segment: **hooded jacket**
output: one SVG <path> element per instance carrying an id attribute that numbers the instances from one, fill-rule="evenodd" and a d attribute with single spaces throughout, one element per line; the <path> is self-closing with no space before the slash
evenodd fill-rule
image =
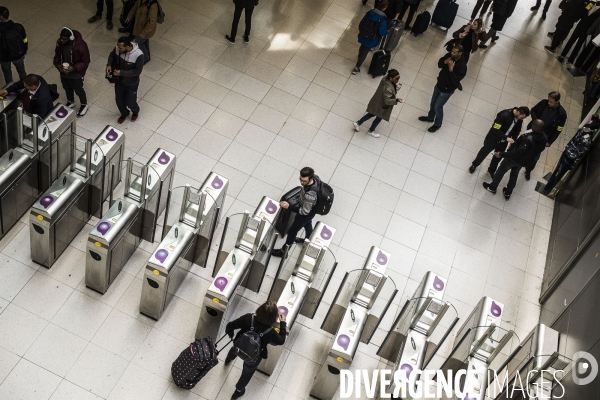
<path id="1" fill-rule="evenodd" d="M 115 78 L 118 78 L 116 84 L 133 85 L 139 83 L 140 78 L 139 78 L 143 68 L 144 62 L 143 52 L 139 48 L 137 43 L 132 43 L 133 49 L 129 52 L 123 53 L 119 53 L 117 45 L 115 49 L 109 54 L 108 59 L 107 66 L 111 66 L 112 70 L 120 70 L 120 76 Z"/>
<path id="2" fill-rule="evenodd" d="M 136 0 L 135 4 L 129 13 L 127 19 L 134 22 L 132 34 L 137 38 L 145 39 L 149 39 L 153 37 L 156 31 L 158 14 L 158 5 L 156 0 L 149 0 L 146 4 L 141 4 L 141 0 Z"/>
<path id="3" fill-rule="evenodd" d="M 73 29 L 74 41 L 72 42 L 71 53 L 71 63 L 76 72 L 84 77 L 90 63 L 90 53 L 87 44 L 83 39 L 79 31 Z M 53 64 L 58 67 L 63 63 L 63 49 L 65 45 L 60 42 L 60 40 L 57 40 L 55 51 L 55 55 L 53 60 Z"/>
<path id="4" fill-rule="evenodd" d="M 32 114 L 35 114 L 44 119 L 47 115 L 54 107 L 49 87 L 46 81 L 40 75 L 36 75 L 40 81 L 40 85 L 31 99 L 29 103 L 28 109 L 24 110 Z M 5 89 L 9 92 L 17 92 L 25 88 L 22 79 Z M 28 94 L 26 89 L 25 96 L 29 95 Z"/>
<path id="5" fill-rule="evenodd" d="M 525 167 L 531 164 L 536 157 L 545 149 L 547 138 L 544 133 L 534 133 L 530 130 L 528 130 L 516 140 L 514 144 L 505 152 L 500 152 L 500 158 L 505 158 L 510 159 L 518 165 Z"/>
<path id="6" fill-rule="evenodd" d="M 0 49 L 0 62 L 10 62 L 15 61 L 20 59 L 27 53 L 28 49 L 28 41 L 25 29 L 22 24 L 16 23 L 11 20 L 8 21 L 0 23 L 0 36 L 11 30 L 16 30 L 21 37 L 22 43 L 22 51 L 19 55 L 13 54 L 8 54 L 4 49 Z"/>
<path id="7" fill-rule="evenodd" d="M 358 36 L 358 42 L 364 46 L 369 48 L 373 48 L 377 46 L 381 38 L 388 34 L 387 23 L 387 19 L 386 14 L 382 11 L 376 9 L 372 9 L 366 13 L 359 24 L 359 32 L 360 30 L 360 25 L 368 19 L 375 22 L 379 22 L 379 26 L 378 33 L 375 38 L 371 40 L 364 36 L 359 33 Z"/>

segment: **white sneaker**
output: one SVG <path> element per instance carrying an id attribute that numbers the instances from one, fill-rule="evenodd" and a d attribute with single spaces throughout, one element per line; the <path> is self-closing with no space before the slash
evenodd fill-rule
<path id="1" fill-rule="evenodd" d="M 369 135 L 375 138 L 379 138 L 380 136 L 380 134 L 376 132 L 368 130 L 367 133 Z"/>
<path id="2" fill-rule="evenodd" d="M 353 125 L 356 132 L 359 132 L 360 130 L 360 125 L 356 122 L 354 122 Z"/>
<path id="3" fill-rule="evenodd" d="M 67 107 L 73 109 L 74 107 L 75 109 L 76 103 L 72 101 L 68 101 L 66 105 Z"/>
<path id="4" fill-rule="evenodd" d="M 88 106 L 86 104 L 82 104 L 77 114 L 77 117 L 82 117 L 86 114 L 88 110 Z"/>

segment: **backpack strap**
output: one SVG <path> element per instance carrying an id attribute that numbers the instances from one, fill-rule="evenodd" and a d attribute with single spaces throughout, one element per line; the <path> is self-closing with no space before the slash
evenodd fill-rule
<path id="1" fill-rule="evenodd" d="M 259 336 L 261 337 L 265 334 L 266 334 L 272 330 L 274 328 L 270 327 L 269 328 L 264 331 L 265 332 L 259 333 Z"/>
<path id="2" fill-rule="evenodd" d="M 251 325 L 250 330 L 253 331 L 254 331 L 254 314 L 251 314 Z"/>

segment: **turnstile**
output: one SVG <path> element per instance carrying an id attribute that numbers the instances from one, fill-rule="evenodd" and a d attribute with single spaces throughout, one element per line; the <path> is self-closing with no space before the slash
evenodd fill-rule
<path id="1" fill-rule="evenodd" d="M 111 169 L 109 164 L 115 164 L 115 170 L 120 172 L 125 140 L 124 133 L 108 125 L 93 143 L 90 139 L 85 139 L 74 134 L 70 135 L 72 150 L 70 171 L 62 174 L 58 179 L 33 206 L 30 212 L 30 235 L 32 260 L 50 269 L 53 264 L 92 216 L 101 217 L 103 201 L 108 197 L 110 192 L 108 185 L 117 186 L 118 179 L 109 179 Z"/>
<path id="2" fill-rule="evenodd" d="M 167 196 L 173 181 L 175 166 L 175 156 L 159 148 L 145 166 L 129 158 L 127 163 L 124 192 L 124 196 L 115 202 L 90 233 L 87 243 L 85 280 L 86 286 L 103 294 L 107 291 L 109 287 L 142 240 L 153 242 L 156 226 L 156 221 L 154 217 L 160 215 L 165 209 L 167 201 L 159 201 Z M 114 170 L 113 163 L 109 177 L 118 173 Z M 151 218 L 151 223 L 145 224 L 144 220 Z M 160 157 L 164 154 L 163 158 L 166 162 L 162 163 Z M 146 225 L 150 228 L 145 230 L 141 228 Z"/>
<path id="3" fill-rule="evenodd" d="M 278 202 L 265 196 L 261 201 L 252 215 L 247 211 L 242 214 L 233 214 L 226 219 L 213 272 L 213 280 L 205 295 L 195 335 L 199 339 L 209 336 L 215 338 L 221 335 L 241 296 L 238 292 L 238 288 L 243 287 L 259 292 L 277 235 L 273 225 L 279 214 L 280 207 Z M 223 251 L 223 248 L 233 248 L 230 252 Z"/>
<path id="4" fill-rule="evenodd" d="M 406 379 L 410 378 L 411 373 L 415 370 L 422 370 L 430 361 L 458 321 L 456 309 L 448 302 L 441 301 L 447 285 L 447 279 L 429 271 L 424 276 L 412 299 L 406 302 L 376 354 L 392 363 L 392 372 L 399 370 L 406 372 Z M 398 389 L 398 398 L 406 398 L 407 394 Z M 396 391 L 394 383 L 387 392 L 392 394 Z"/>
<path id="5" fill-rule="evenodd" d="M 310 237 L 304 241 L 300 247 L 294 245 L 290 248 L 285 248 L 284 254 L 279 265 L 277 274 L 270 292 L 268 299 L 277 302 L 279 313 L 285 315 L 288 334 L 294 326 L 296 319 L 299 314 L 311 319 L 314 318 L 325 291 L 336 268 L 337 264 L 335 257 L 329 248 L 336 230 L 320 221 L 316 225 Z M 277 364 L 283 350 L 283 346 L 274 346 L 268 345 L 269 358 L 262 360 L 257 369 L 268 375 L 272 374 Z M 277 321 L 273 328 L 280 328 Z"/>
<path id="6" fill-rule="evenodd" d="M 324 320 L 320 328 L 335 336 L 334 340 L 316 377 L 310 392 L 310 396 L 323 400 L 332 399 L 339 388 L 341 369 L 349 369 L 360 342 L 368 344 L 393 300 L 397 292 L 394 282 L 385 273 L 391 254 L 373 245 L 362 269 L 351 271 L 346 273 Z"/>
<path id="7" fill-rule="evenodd" d="M 5 96 L 0 97 L 0 153 L 2 155 L 15 146 L 9 146 L 9 135 L 14 135 L 14 132 L 10 132 L 9 121 L 10 114 L 14 112 L 18 107 L 22 107 L 22 102 L 25 90 L 24 89 L 18 92 L 10 92 Z M 6 89 L 13 84 L 12 83 L 8 83 L 1 89 Z"/>
<path id="8" fill-rule="evenodd" d="M 508 358 L 505 368 L 501 367 L 501 371 L 495 375 L 491 376 L 492 380 L 488 386 L 487 397 L 493 398 L 497 400 L 505 400 L 509 399 L 524 400 L 531 398 L 548 399 L 560 397 L 552 397 L 553 390 L 561 379 L 569 374 L 574 364 L 573 360 L 559 354 L 559 332 L 542 324 L 538 324 Z M 564 395 L 563 388 L 558 389 L 558 391 Z M 508 376 L 506 385 L 505 376 Z M 499 382 L 495 379 L 497 375 Z"/>
<path id="9" fill-rule="evenodd" d="M 488 371 L 497 371 L 506 361 L 519 342 L 518 338 L 514 331 L 508 331 L 500 327 L 504 308 L 503 304 L 485 296 L 479 302 L 456 335 L 452 351 L 449 357 L 445 360 L 440 369 L 446 377 L 455 377 L 458 371 L 464 370 L 465 374 L 461 379 L 459 390 L 455 393 L 443 393 L 442 399 L 461 399 L 484 400 L 489 381 Z"/>
<path id="10" fill-rule="evenodd" d="M 140 312 L 154 319 L 158 320 L 188 273 L 193 263 L 205 268 L 213 237 L 221 210 L 223 206 L 228 186 L 228 180 L 212 171 L 198 190 L 188 185 L 171 190 L 169 196 L 171 201 L 165 214 L 164 233 L 166 233 L 157 249 L 147 262 L 145 270 L 140 303 Z M 177 200 L 181 202 L 180 209 L 175 221 L 169 221 L 169 212 L 171 207 L 176 205 Z"/>
<path id="11" fill-rule="evenodd" d="M 58 146 L 60 138 L 74 130 L 76 114 L 67 107 L 64 114 L 61 110 L 66 107 L 59 104 L 55 107 L 47 118 L 42 121 L 37 115 L 29 115 L 20 108 L 10 110 L 2 115 L 1 119 L 3 135 L 2 139 L 7 146 L 11 146 L 0 158 L 0 238 L 6 234 L 26 211 L 34 204 L 37 199 L 69 164 L 71 149 L 70 145 L 61 147 L 60 152 Z M 56 114 L 60 114 L 63 118 L 58 118 Z"/>

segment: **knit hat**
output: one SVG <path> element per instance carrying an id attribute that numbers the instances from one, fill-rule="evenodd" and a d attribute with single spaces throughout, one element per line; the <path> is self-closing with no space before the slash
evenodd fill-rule
<path id="1" fill-rule="evenodd" d="M 60 33 L 60 37 L 64 37 L 69 38 L 72 36 L 72 32 L 68 29 L 67 28 L 63 28 Z"/>

